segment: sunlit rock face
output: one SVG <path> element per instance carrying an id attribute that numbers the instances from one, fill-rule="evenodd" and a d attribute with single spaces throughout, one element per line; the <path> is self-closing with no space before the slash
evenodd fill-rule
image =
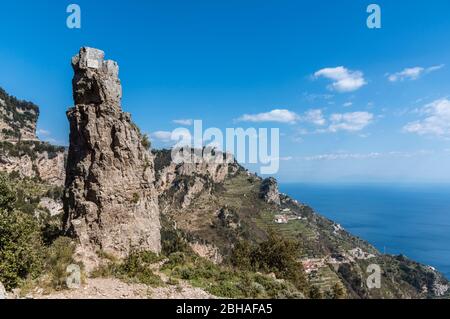
<path id="1" fill-rule="evenodd" d="M 64 198 L 64 209 L 65 213 L 64 224 L 65 231 L 79 240 L 81 254 L 89 255 L 96 251 L 101 250 L 121 258 L 126 257 L 133 248 L 159 252 L 161 248 L 158 198 L 154 185 L 155 176 L 153 154 L 143 145 L 141 134 L 128 113 L 122 112 L 121 104 L 122 88 L 118 77 L 119 69 L 117 63 L 104 60 L 104 52 L 96 49 L 84 48 L 71 60 L 75 74 L 73 80 L 73 92 L 75 107 L 68 110 L 67 114 L 70 124 L 70 144 L 66 172 L 66 188 Z"/>

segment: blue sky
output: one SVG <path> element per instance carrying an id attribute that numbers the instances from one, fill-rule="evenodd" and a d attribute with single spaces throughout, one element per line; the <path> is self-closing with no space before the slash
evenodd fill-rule
<path id="1" fill-rule="evenodd" d="M 17 1 L 0 4 L 0 86 L 17 97 L 34 101 L 42 109 L 39 125 L 41 138 L 67 145 L 69 127 L 64 112 L 72 104 L 70 59 L 82 45 L 104 49 L 108 58 L 118 61 L 124 92 L 123 109 L 131 113 L 142 130 L 151 134 L 154 146 L 166 146 L 163 134 L 179 126 L 173 120 L 202 119 L 205 127 L 279 127 L 281 134 L 281 167 L 277 177 L 284 182 L 450 182 L 450 74 L 450 2 L 446 0 L 421 1 L 376 1 L 382 8 L 382 29 L 372 31 L 366 27 L 368 1 L 358 0 L 322 1 L 130 1 Z M 71 3 L 79 4 L 82 11 L 82 28 L 74 31 L 66 27 L 66 6 Z"/>

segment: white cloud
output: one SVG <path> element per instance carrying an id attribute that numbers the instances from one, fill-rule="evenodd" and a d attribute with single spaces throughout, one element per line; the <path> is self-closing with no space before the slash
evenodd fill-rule
<path id="1" fill-rule="evenodd" d="M 269 112 L 256 114 L 245 114 L 236 121 L 251 122 L 272 122 L 287 123 L 292 124 L 296 122 L 300 119 L 299 115 L 286 109 L 275 109 Z"/>
<path id="2" fill-rule="evenodd" d="M 325 154 L 310 156 L 302 157 L 303 160 L 311 161 L 324 160 L 336 160 L 357 159 L 367 159 L 378 158 L 382 156 L 382 154 L 377 152 L 373 152 L 371 153 L 364 154 L 354 153 L 335 153 Z"/>
<path id="3" fill-rule="evenodd" d="M 347 102 L 342 105 L 345 107 L 351 107 L 353 104 L 353 102 Z"/>
<path id="4" fill-rule="evenodd" d="M 176 119 L 178 120 L 173 120 L 173 123 L 186 126 L 191 126 L 193 123 L 193 119 Z"/>
<path id="5" fill-rule="evenodd" d="M 184 128 L 179 128 L 173 131 L 157 131 L 150 134 L 151 139 L 156 140 L 160 142 L 168 144 L 183 143 L 192 144 L 193 142 L 193 137 L 191 133 L 188 129 Z"/>
<path id="6" fill-rule="evenodd" d="M 272 161 L 290 161 L 294 159 L 292 156 L 287 156 L 285 157 L 270 157 L 268 158 Z"/>
<path id="7" fill-rule="evenodd" d="M 409 80 L 416 80 L 418 79 L 424 74 L 430 73 L 441 69 L 446 65 L 442 64 L 438 65 L 427 68 L 421 67 L 416 67 L 406 68 L 403 70 L 399 72 L 397 72 L 393 74 L 388 74 L 388 80 L 391 82 L 395 82 Z"/>
<path id="8" fill-rule="evenodd" d="M 421 120 L 415 121 L 407 124 L 403 129 L 406 132 L 411 133 L 415 133 L 421 135 L 432 135 L 444 137 L 450 137 L 450 100 L 444 99 L 437 100 L 423 107 L 419 112 L 425 117 Z"/>
<path id="9" fill-rule="evenodd" d="M 318 100 L 329 100 L 333 98 L 335 96 L 331 94 L 311 94 L 307 92 L 304 92 L 303 95 L 304 99 L 309 102 L 314 102 Z"/>
<path id="10" fill-rule="evenodd" d="M 306 122 L 321 126 L 326 124 L 326 120 L 324 117 L 322 110 L 318 109 L 314 109 L 306 112 L 305 113 L 302 117 L 301 119 Z"/>
<path id="11" fill-rule="evenodd" d="M 373 121 L 374 117 L 373 113 L 365 112 L 353 112 L 351 113 L 332 114 L 330 118 L 331 123 L 327 130 L 330 132 L 334 132 L 343 131 L 354 132 L 362 130 L 366 127 Z"/>
<path id="12" fill-rule="evenodd" d="M 438 65 L 430 67 L 426 70 L 427 72 L 428 73 L 436 71 L 441 69 L 445 67 L 445 64 L 442 64 Z"/>
<path id="13" fill-rule="evenodd" d="M 391 158 L 410 158 L 422 156 L 426 156 L 431 155 L 435 153 L 434 151 L 426 150 L 417 150 L 419 151 L 411 152 L 394 151 L 383 153 L 379 152 L 361 153 L 354 153 L 340 152 L 324 154 L 308 156 L 301 157 L 300 160 L 311 161 L 321 161 L 344 160 L 361 160 L 368 159 Z"/>
<path id="14" fill-rule="evenodd" d="M 352 71 L 342 66 L 332 68 L 325 68 L 318 71 L 313 75 L 317 78 L 323 77 L 332 80 L 333 82 L 329 87 L 330 90 L 332 90 L 343 93 L 344 92 L 350 92 L 355 91 L 367 84 L 366 80 L 364 78 L 364 74 L 360 71 Z"/>
<path id="15" fill-rule="evenodd" d="M 43 129 L 39 129 L 38 131 L 37 129 L 37 135 L 41 137 L 49 137 L 51 134 L 51 132 L 47 130 Z"/>
<path id="16" fill-rule="evenodd" d="M 172 136 L 172 132 L 168 131 L 157 131 L 152 133 L 151 132 L 150 137 L 151 137 L 162 142 L 168 142 L 172 141 L 171 136 Z"/>

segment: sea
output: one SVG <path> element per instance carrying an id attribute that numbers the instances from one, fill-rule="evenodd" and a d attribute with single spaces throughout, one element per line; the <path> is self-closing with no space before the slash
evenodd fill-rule
<path id="1" fill-rule="evenodd" d="M 280 184 L 280 191 L 312 207 L 318 213 L 340 224 L 349 232 L 369 242 L 382 252 L 389 254 L 402 254 L 412 259 L 434 267 L 450 279 L 450 185 L 436 184 L 411 185 L 399 184 L 317 184 Z"/>

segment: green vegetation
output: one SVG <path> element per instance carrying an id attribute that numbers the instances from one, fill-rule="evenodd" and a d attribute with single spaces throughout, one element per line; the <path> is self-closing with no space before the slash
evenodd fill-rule
<path id="1" fill-rule="evenodd" d="M 109 258 L 109 262 L 107 265 L 97 268 L 92 274 L 93 277 L 115 277 L 130 282 L 142 283 L 154 287 L 162 286 L 164 284 L 160 277 L 154 274 L 152 265 L 162 260 L 160 257 L 154 253 L 145 251 L 133 251 L 123 262 L 119 262 L 103 253 L 99 254 Z"/>
<path id="2" fill-rule="evenodd" d="M 150 150 L 151 148 L 151 143 L 149 138 L 147 134 L 143 134 L 141 139 L 141 143 L 144 147 L 145 149 Z"/>
<path id="3" fill-rule="evenodd" d="M 255 247 L 252 254 L 250 249 L 236 248 L 235 263 L 226 263 L 218 265 L 195 254 L 190 247 L 183 233 L 170 227 L 167 218 L 162 218 L 162 249 L 163 255 L 159 256 L 151 252 L 139 251 L 132 252 L 128 258 L 121 262 L 102 252 L 96 254 L 108 261 L 106 265 L 101 267 L 94 271 L 93 275 L 97 277 L 114 277 L 131 282 L 145 283 L 151 286 L 174 285 L 179 285 L 180 281 L 185 281 L 216 296 L 230 298 L 304 298 L 307 285 L 304 281 L 303 271 L 300 264 L 295 261 L 295 256 L 291 250 L 296 248 L 295 243 L 282 240 L 274 235 L 268 240 Z M 155 272 L 161 264 L 160 271 L 169 278 L 165 284 Z M 266 249 L 269 253 L 267 257 L 262 255 L 262 249 Z M 254 268 L 252 264 L 256 259 L 259 266 Z M 271 272 L 275 272 L 280 275 L 278 280 Z M 250 254 L 254 259 L 248 262 Z M 237 256 L 244 250 L 240 258 Z M 242 260 L 239 264 L 236 260 Z"/>
<path id="4" fill-rule="evenodd" d="M 64 237 L 59 237 L 46 249 L 45 264 L 45 272 L 48 274 L 49 282 L 48 281 L 49 286 L 57 290 L 66 289 L 67 267 L 71 264 L 76 264 L 73 258 L 73 255 L 75 251 L 75 245 L 70 238 Z"/>
<path id="5" fill-rule="evenodd" d="M 247 241 L 242 241 L 238 243 L 232 253 L 230 261 L 232 265 L 240 269 L 248 270 L 256 272 L 274 273 L 278 277 L 289 281 L 298 289 L 303 292 L 307 292 L 309 288 L 303 268 L 302 264 L 298 261 L 301 250 L 298 242 L 284 238 L 273 233 L 269 233 L 268 239 L 257 245 L 252 245 Z"/>
<path id="6" fill-rule="evenodd" d="M 153 149 L 152 152 L 155 156 L 154 161 L 154 163 L 156 174 L 159 174 L 165 167 L 169 166 L 172 160 L 171 157 L 171 151 L 166 149 L 159 150 Z"/>
<path id="7" fill-rule="evenodd" d="M 135 123 L 130 119 L 130 124 L 132 127 L 137 133 L 139 138 L 140 138 L 142 146 L 143 146 L 148 150 L 150 150 L 151 146 L 151 142 L 148 135 L 143 133 L 142 132 L 137 124 Z"/>
<path id="8" fill-rule="evenodd" d="M 69 238 L 60 237 L 60 224 L 59 217 L 51 217 L 43 212 L 38 217 L 34 215 L 39 196 L 48 192 L 51 187 L 47 188 L 28 179 L 19 180 L 13 179 L 4 174 L 0 174 L 0 280 L 8 290 L 21 286 L 31 286 L 35 283 L 50 289 L 61 289 L 65 287 L 66 267 L 74 262 L 72 258 L 74 246 Z"/>
<path id="9" fill-rule="evenodd" d="M 193 253 L 188 243 L 185 239 L 181 231 L 175 229 L 169 226 L 169 222 L 165 216 L 161 216 L 161 224 L 162 226 L 161 233 L 162 255 L 168 256 L 176 252 L 180 252 Z"/>
<path id="10" fill-rule="evenodd" d="M 131 203 L 137 204 L 139 202 L 140 198 L 139 194 L 135 193 L 133 193 L 133 196 L 131 201 L 133 202 Z"/>
<path id="11" fill-rule="evenodd" d="M 344 287 L 341 283 L 335 283 L 332 288 L 331 299 L 345 299 L 346 297 L 346 291 Z"/>
<path id="12" fill-rule="evenodd" d="M 5 128 L 3 129 L 2 130 L 2 134 L 8 138 L 16 139 L 20 139 L 21 136 L 20 131 L 16 130 L 18 131 L 10 130 Z"/>
<path id="13" fill-rule="evenodd" d="M 24 127 L 29 127 L 31 124 L 36 122 L 39 115 L 39 108 L 34 104 L 30 102 L 19 100 L 16 98 L 7 94 L 6 91 L 0 88 L 0 99 L 4 101 L 4 105 L 0 105 L 0 106 L 6 110 L 5 114 L 1 114 L 0 117 L 11 126 L 14 130 L 3 131 L 1 132 L 11 137 L 20 138 L 20 129 Z"/>
<path id="14" fill-rule="evenodd" d="M 29 277 L 35 279 L 41 272 L 43 268 L 44 258 L 44 252 L 43 245 L 38 225 L 30 215 L 20 212 L 0 209 L 0 281 L 5 285 L 6 289 L 16 288 L 21 281 Z"/>
<path id="15" fill-rule="evenodd" d="M 0 280 L 5 285 L 6 289 L 11 289 L 17 286 L 21 280 L 29 276 L 33 278 L 37 277 L 41 270 L 43 265 L 42 241 L 40 235 L 39 227 L 36 221 L 30 215 L 14 210 L 15 197 L 4 176 L 0 176 Z"/>
<path id="16" fill-rule="evenodd" d="M 47 151 L 48 155 L 48 159 L 52 159 L 58 156 L 59 153 L 65 152 L 65 148 L 61 146 L 55 146 L 50 144 L 46 142 L 34 141 L 22 141 L 15 143 L 4 141 L 0 141 L 0 152 L 8 155 L 12 157 L 21 157 L 26 155 L 33 160 L 37 158 L 37 154 L 41 154 Z"/>
<path id="17" fill-rule="evenodd" d="M 189 281 L 193 286 L 199 287 L 216 296 L 228 298 L 303 298 L 303 294 L 293 284 L 286 280 L 278 280 L 269 276 L 264 274 L 241 270 L 231 267 L 217 265 L 201 257 L 178 252 L 170 255 L 167 262 L 162 266 L 162 271 L 172 278 Z"/>

